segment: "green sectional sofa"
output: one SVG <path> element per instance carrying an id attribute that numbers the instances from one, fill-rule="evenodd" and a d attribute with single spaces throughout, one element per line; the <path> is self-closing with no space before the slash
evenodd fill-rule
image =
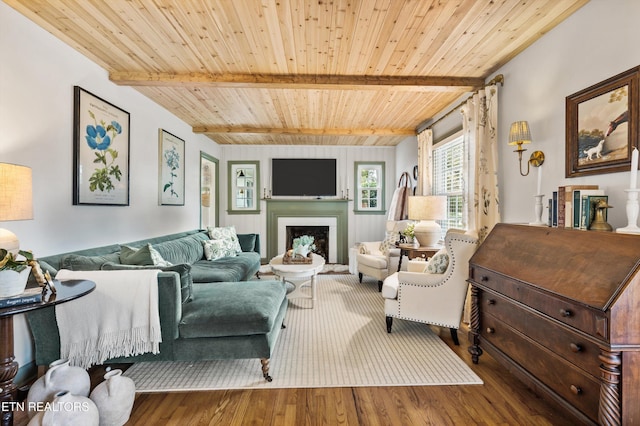
<path id="1" fill-rule="evenodd" d="M 206 260 L 202 242 L 210 239 L 206 230 L 194 230 L 149 239 L 82 250 L 45 257 L 38 260 L 43 270 L 48 270 L 53 277 L 59 269 L 86 270 L 106 270 L 147 268 L 160 269 L 158 276 L 158 294 L 162 341 L 159 354 L 146 354 L 108 360 L 107 363 L 148 361 L 190 361 L 220 359 L 260 358 L 264 377 L 269 381 L 268 366 L 270 357 L 281 329 L 288 304 L 284 284 L 277 280 L 253 280 L 260 267 L 260 242 L 258 234 L 237 234 L 243 252 L 213 260 Z M 46 366 L 60 357 L 60 339 L 53 307 L 30 312 L 27 317 L 35 342 L 35 361 L 38 366 Z M 172 265 L 163 266 L 123 264 L 121 254 L 128 248 L 144 250 L 151 248 Z"/>

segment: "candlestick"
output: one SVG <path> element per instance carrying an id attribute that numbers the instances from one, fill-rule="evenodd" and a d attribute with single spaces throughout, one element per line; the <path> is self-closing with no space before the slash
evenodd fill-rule
<path id="1" fill-rule="evenodd" d="M 628 225 L 623 228 L 617 228 L 616 231 L 618 233 L 635 234 L 640 234 L 640 229 L 637 225 L 638 214 L 639 212 L 638 193 L 640 190 L 636 189 L 628 189 L 624 191 L 628 194 L 626 206 L 626 212 L 628 221 Z"/>
<path id="2" fill-rule="evenodd" d="M 637 183 L 638 161 L 638 150 L 635 146 L 632 152 L 631 168 L 630 179 L 630 189 L 636 189 L 637 187 Z"/>
<path id="3" fill-rule="evenodd" d="M 529 224 L 529 225 L 538 226 L 548 226 L 548 224 L 542 221 L 543 206 L 542 201 L 544 194 L 537 194 L 539 195 L 534 195 L 535 200 L 536 199 L 534 208 L 535 210 L 535 221 L 530 223 Z"/>
<path id="4" fill-rule="evenodd" d="M 538 166 L 537 185 L 537 190 L 536 195 L 542 194 L 541 193 L 541 189 L 542 171 L 542 165 Z"/>

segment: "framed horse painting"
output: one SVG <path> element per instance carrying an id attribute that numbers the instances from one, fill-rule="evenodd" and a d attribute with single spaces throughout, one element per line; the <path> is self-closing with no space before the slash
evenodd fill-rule
<path id="1" fill-rule="evenodd" d="M 638 146 L 638 100 L 640 67 L 636 67 L 566 97 L 566 178 L 588 175 L 628 171 L 631 163 L 631 155 L 633 148 Z"/>

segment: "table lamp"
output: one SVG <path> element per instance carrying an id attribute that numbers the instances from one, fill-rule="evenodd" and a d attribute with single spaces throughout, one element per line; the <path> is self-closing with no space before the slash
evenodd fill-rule
<path id="1" fill-rule="evenodd" d="M 0 163 L 0 221 L 27 220 L 33 218 L 32 192 L 32 172 L 31 168 L 7 163 Z M 12 232 L 6 229 L 0 228 L 0 247 L 16 255 L 19 249 L 19 241 L 16 235 Z"/>
<path id="2" fill-rule="evenodd" d="M 439 220 L 447 219 L 447 196 L 410 196 L 408 199 L 408 219 L 420 221 L 414 225 L 414 235 L 420 246 L 432 247 L 436 245 L 441 238 L 442 230 L 439 224 L 434 221 Z"/>

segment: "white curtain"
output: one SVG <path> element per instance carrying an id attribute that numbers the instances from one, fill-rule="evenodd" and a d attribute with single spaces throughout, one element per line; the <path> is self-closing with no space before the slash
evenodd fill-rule
<path id="1" fill-rule="evenodd" d="M 417 182 L 416 195 L 431 195 L 432 181 L 432 174 L 431 170 L 433 145 L 433 132 L 431 128 L 428 128 L 417 134 L 418 146 L 418 177 Z"/>
<path id="2" fill-rule="evenodd" d="M 469 198 L 474 200 L 473 204 L 468 202 L 469 229 L 473 229 L 474 225 L 478 233 L 479 240 L 483 241 L 496 223 L 500 222 L 500 207 L 497 174 L 498 163 L 497 134 L 498 89 L 495 84 L 480 90 L 468 100 L 461 110 L 463 117 L 463 133 L 468 142 L 473 173 L 469 173 Z"/>

